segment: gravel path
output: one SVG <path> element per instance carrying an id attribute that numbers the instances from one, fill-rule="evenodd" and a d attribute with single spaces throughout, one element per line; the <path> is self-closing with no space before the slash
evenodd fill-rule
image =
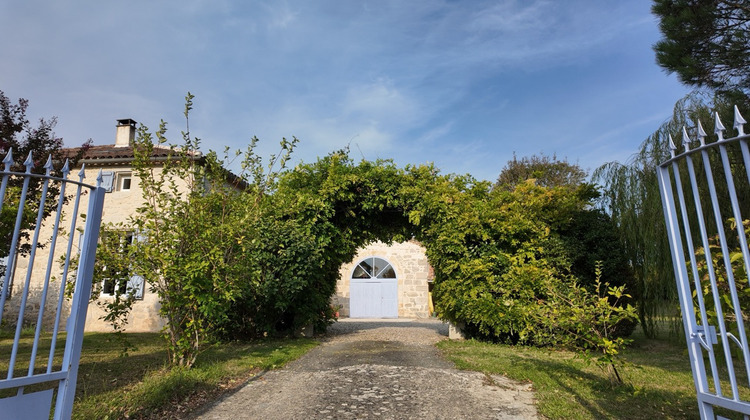
<path id="1" fill-rule="evenodd" d="M 343 319 L 329 328 L 328 335 L 322 344 L 283 369 L 268 372 L 250 382 L 236 392 L 225 397 L 198 415 L 198 419 L 473 419 L 537 419 L 531 385 L 519 384 L 501 376 L 458 370 L 441 357 L 434 344 L 447 337 L 447 325 L 435 320 L 361 320 Z"/>

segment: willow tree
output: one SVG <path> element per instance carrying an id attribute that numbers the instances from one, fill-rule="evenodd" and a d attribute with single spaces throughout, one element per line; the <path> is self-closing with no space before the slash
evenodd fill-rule
<path id="1" fill-rule="evenodd" d="M 641 324 L 648 337 L 658 334 L 658 319 L 665 316 L 679 321 L 676 289 L 656 172 L 656 167 L 670 156 L 669 139 L 671 135 L 676 144 L 682 144 L 682 127 L 694 137 L 697 127 L 697 121 L 702 121 L 704 125 L 713 121 L 713 113 L 717 111 L 724 121 L 732 121 L 732 105 L 737 104 L 741 109 L 748 108 L 741 95 L 726 94 L 722 96 L 712 96 L 706 93 L 693 92 L 676 103 L 672 117 L 666 121 L 640 145 L 639 150 L 626 163 L 608 162 L 594 171 L 591 179 L 603 187 L 599 203 L 616 224 L 626 255 L 635 275 L 639 290 L 638 309 Z M 701 188 L 700 193 L 705 202 L 707 195 L 705 188 Z M 717 166 L 713 172 L 722 173 L 721 168 Z M 707 142 L 715 141 L 715 137 L 709 136 Z M 712 167 L 721 163 L 711 161 Z M 723 207 L 729 203 L 721 203 Z"/>

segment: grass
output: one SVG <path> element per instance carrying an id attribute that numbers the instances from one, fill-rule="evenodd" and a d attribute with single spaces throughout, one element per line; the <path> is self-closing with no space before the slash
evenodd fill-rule
<path id="1" fill-rule="evenodd" d="M 133 348 L 123 355 L 124 344 L 115 334 L 87 333 L 84 338 L 73 419 L 158 418 L 183 417 L 203 404 L 214 400 L 221 394 L 238 386 L 262 371 L 278 368 L 302 355 L 318 343 L 313 339 L 288 339 L 268 340 L 246 343 L 226 343 L 211 347 L 201 354 L 192 369 L 171 369 L 167 367 L 167 356 L 163 339 L 159 334 L 145 333 L 141 334 L 131 333 L 124 335 Z M 9 355 L 13 337 L 0 337 L 0 355 Z M 33 332 L 23 337 L 23 348 L 30 348 Z M 16 372 L 28 370 L 28 359 L 24 363 L 20 357 Z M 7 371 L 8 359 L 0 360 L 0 372 Z M 46 352 L 45 360 L 37 362 L 37 366 L 46 367 Z M 45 336 L 46 344 L 47 352 L 49 348 L 49 339 Z M 55 364 L 60 364 L 59 356 Z"/>
<path id="2" fill-rule="evenodd" d="M 472 341 L 443 341 L 438 345 L 444 354 L 460 368 L 504 375 L 521 382 L 531 382 L 536 393 L 538 412 L 549 419 L 685 419 L 698 418 L 696 397 L 685 345 L 664 340 L 648 339 L 636 331 L 633 344 L 623 354 L 623 358 L 630 364 L 620 371 L 625 384 L 616 384 L 611 381 L 608 374 L 594 364 L 589 364 L 567 351 L 558 351 L 516 346 L 491 344 Z"/>

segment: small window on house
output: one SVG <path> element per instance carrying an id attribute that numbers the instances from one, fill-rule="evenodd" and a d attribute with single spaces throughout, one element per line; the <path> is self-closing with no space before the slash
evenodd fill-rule
<path id="1" fill-rule="evenodd" d="M 118 173 L 117 180 L 117 191 L 130 191 L 131 187 L 132 177 L 131 173 Z"/>
<path id="2" fill-rule="evenodd" d="M 143 296 L 145 284 L 143 277 L 133 273 L 128 269 L 121 271 L 112 269 L 109 274 L 109 277 L 102 280 L 101 291 L 101 296 L 111 296 L 118 295 L 125 296 L 132 295 L 135 299 L 142 300 Z M 118 234 L 119 242 L 123 256 L 127 257 L 128 247 L 135 242 L 139 240 L 137 235 L 132 232 L 122 232 Z"/>

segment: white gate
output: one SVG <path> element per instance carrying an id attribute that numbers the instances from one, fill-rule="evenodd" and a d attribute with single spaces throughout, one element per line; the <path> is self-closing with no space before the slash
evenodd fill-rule
<path id="1" fill-rule="evenodd" d="M 682 130 L 684 151 L 678 154 L 670 135 L 671 158 L 657 168 L 658 177 L 691 366 L 701 418 L 750 417 L 750 355 L 745 314 L 750 314 L 750 285 L 747 274 L 750 270 L 750 253 L 747 236 L 750 231 L 750 169 L 749 135 L 744 134 L 745 121 L 735 106 L 735 129 L 739 135 L 724 139 L 725 128 L 716 113 L 715 122 L 716 141 L 706 144 L 706 135 L 699 121 L 694 129 L 700 144 L 691 150 L 687 129 Z"/>
<path id="2" fill-rule="evenodd" d="M 355 267 L 350 280 L 350 318 L 398 318 L 398 282 L 395 271 L 390 263 L 380 257 L 368 257 L 362 261 Z"/>
<path id="3" fill-rule="evenodd" d="M 0 172 L 0 215 L 16 213 L 9 220 L 0 222 L 0 226 L 10 242 L 0 289 L 0 327 L 10 325 L 13 339 L 0 337 L 0 417 L 11 419 L 48 419 L 52 413 L 55 419 L 67 419 L 71 417 L 86 314 L 90 295 L 95 256 L 105 191 L 99 187 L 100 176 L 95 187 L 83 183 L 84 170 L 79 171 L 79 181 L 67 180 L 69 172 L 68 162 L 63 166 L 61 179 L 51 176 L 52 161 L 48 158 L 44 175 L 32 174 L 33 162 L 31 153 L 24 163 L 25 173 L 11 172 L 12 159 L 10 150 L 4 160 L 4 170 Z M 65 325 L 61 325 L 64 319 L 65 288 L 74 276 L 75 280 L 69 315 Z M 73 247 L 74 233 L 79 231 L 82 217 L 85 217 L 79 254 Z M 58 335 L 65 330 L 64 349 L 58 347 Z M 37 250 L 44 250 L 48 256 L 35 261 Z M 23 259 L 28 268 L 17 270 L 19 259 Z M 48 323 L 49 330 L 43 336 L 41 327 Z M 32 231 L 23 229 L 35 220 Z M 65 254 L 64 262 L 58 261 L 61 251 Z M 26 250 L 22 255 L 19 251 L 24 243 Z M 33 339 L 29 337 L 31 328 L 34 332 Z M 70 266 L 77 258 L 77 266 Z"/>

